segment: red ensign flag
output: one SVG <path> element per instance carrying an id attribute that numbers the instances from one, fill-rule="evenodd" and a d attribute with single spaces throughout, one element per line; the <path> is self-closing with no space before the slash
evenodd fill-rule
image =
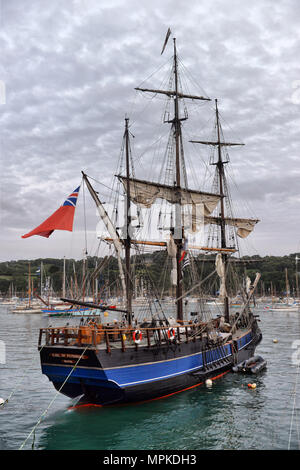
<path id="1" fill-rule="evenodd" d="M 47 238 L 51 235 L 54 230 L 63 230 L 72 231 L 73 227 L 73 222 L 75 211 L 76 204 L 79 192 L 80 186 L 74 190 L 65 201 L 61 207 L 57 210 L 48 218 L 41 224 L 30 232 L 22 236 L 22 238 L 26 238 L 30 237 L 34 235 L 39 235 Z"/>

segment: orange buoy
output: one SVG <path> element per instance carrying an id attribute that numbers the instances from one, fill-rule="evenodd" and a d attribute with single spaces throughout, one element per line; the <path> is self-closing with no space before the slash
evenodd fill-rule
<path id="1" fill-rule="evenodd" d="M 248 388 L 255 389 L 256 388 L 256 384 L 254 383 L 248 383 Z"/>

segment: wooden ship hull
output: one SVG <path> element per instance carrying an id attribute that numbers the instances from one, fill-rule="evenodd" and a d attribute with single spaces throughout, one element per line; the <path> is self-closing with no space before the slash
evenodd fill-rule
<path id="1" fill-rule="evenodd" d="M 242 329 L 229 336 L 227 342 L 210 339 L 206 334 L 197 334 L 196 325 L 177 327 L 175 339 L 158 342 L 160 337 L 169 330 L 157 329 L 149 329 L 142 331 L 143 339 L 140 344 L 134 344 L 132 340 L 127 345 L 124 339 L 124 334 L 131 339 L 131 334 L 124 330 L 115 330 L 109 333 L 105 330 L 74 331 L 63 329 L 41 329 L 39 345 L 42 371 L 59 391 L 72 399 L 79 398 L 78 404 L 108 405 L 135 402 L 141 402 L 166 397 L 203 384 L 208 378 L 216 379 L 231 371 L 233 365 L 253 357 L 257 344 L 261 341 L 262 335 L 254 318 L 251 329 Z M 44 335 L 46 339 L 43 346 L 41 342 Z M 123 337 L 122 341 L 117 337 Z"/>

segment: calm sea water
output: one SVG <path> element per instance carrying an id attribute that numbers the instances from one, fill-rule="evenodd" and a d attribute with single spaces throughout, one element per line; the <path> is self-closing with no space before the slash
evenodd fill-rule
<path id="1" fill-rule="evenodd" d="M 52 324 L 65 324 L 66 319 L 51 319 L 35 314 L 11 314 L 7 308 L 2 307 L 0 311 L 0 340 L 6 343 L 6 364 L 0 364 L 0 398 L 11 398 L 4 407 L 0 407 L 0 449 L 19 449 L 43 413 L 55 399 L 33 435 L 25 442 L 24 449 L 31 449 L 33 444 L 35 449 L 44 450 L 74 449 L 83 450 L 95 449 L 100 450 L 222 450 L 226 449 L 235 450 L 279 450 L 300 448 L 300 378 L 297 385 L 297 362 L 300 358 L 295 341 L 300 339 L 300 313 L 288 313 L 259 310 L 263 340 L 257 350 L 268 362 L 268 369 L 256 377 L 230 373 L 213 383 L 213 387 L 209 389 L 204 386 L 161 400 L 138 405 L 131 405 L 106 408 L 93 408 L 69 409 L 74 402 L 55 391 L 54 387 L 41 372 L 37 345 L 39 328 Z M 255 390 L 248 389 L 247 385 L 249 381 L 258 383 Z M 272 342 L 274 338 L 278 339 L 277 343 Z"/>

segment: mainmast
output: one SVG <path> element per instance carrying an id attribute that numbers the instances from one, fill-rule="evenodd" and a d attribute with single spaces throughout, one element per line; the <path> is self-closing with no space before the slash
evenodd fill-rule
<path id="1" fill-rule="evenodd" d="M 173 47 L 174 51 L 173 64 L 174 81 L 172 90 L 161 90 L 137 87 L 136 90 L 158 94 L 164 94 L 174 100 L 174 119 L 165 121 L 172 124 L 175 146 L 175 174 L 174 189 L 176 194 L 175 203 L 175 227 L 171 228 L 172 233 L 176 247 L 176 269 L 177 273 L 176 286 L 176 290 L 177 320 L 183 320 L 182 280 L 182 275 L 181 262 L 184 234 L 182 225 L 182 199 L 181 176 L 181 168 L 183 160 L 182 149 L 182 140 L 181 121 L 187 119 L 187 116 L 180 118 L 180 111 L 179 100 L 185 98 L 195 100 L 205 100 L 210 101 L 210 99 L 200 96 L 186 94 L 179 90 L 178 67 L 178 62 L 176 46 L 176 38 L 173 38 Z"/>
<path id="2" fill-rule="evenodd" d="M 217 100 L 215 98 L 216 119 L 217 131 L 218 160 L 216 164 L 218 172 L 219 180 L 219 192 L 221 196 L 220 205 L 220 218 L 221 240 L 221 248 L 227 248 L 226 243 L 226 225 L 225 220 L 224 197 L 225 197 L 224 190 L 224 165 L 225 163 L 222 158 L 221 147 L 220 131 L 219 114 Z M 223 252 L 222 257 L 225 268 L 225 285 L 224 308 L 224 312 L 225 322 L 229 322 L 229 301 L 227 291 L 226 280 L 228 255 Z"/>
<path id="3" fill-rule="evenodd" d="M 130 163 L 129 140 L 129 132 L 128 127 L 129 119 L 125 117 L 125 131 L 124 135 L 125 143 L 125 150 L 126 172 L 126 212 L 125 216 L 126 230 L 126 235 L 124 240 L 125 252 L 125 262 L 126 270 L 125 275 L 126 293 L 127 315 L 128 323 L 131 324 L 132 322 L 132 289 L 131 274 L 130 257 L 131 247 L 130 226 L 131 222 L 130 209 Z"/>
<path id="4" fill-rule="evenodd" d="M 174 77 L 175 85 L 174 108 L 174 124 L 175 146 L 176 156 L 175 160 L 176 176 L 176 187 L 178 191 L 178 201 L 175 207 L 175 231 L 176 235 L 175 239 L 176 249 L 176 257 L 177 279 L 176 289 L 177 307 L 177 320 L 183 320 L 183 310 L 182 287 L 182 278 L 181 259 L 183 234 L 182 223 L 181 200 L 181 176 L 180 153 L 181 125 L 179 117 L 178 83 L 177 55 L 176 46 L 176 38 L 173 39 L 174 49 Z"/>

